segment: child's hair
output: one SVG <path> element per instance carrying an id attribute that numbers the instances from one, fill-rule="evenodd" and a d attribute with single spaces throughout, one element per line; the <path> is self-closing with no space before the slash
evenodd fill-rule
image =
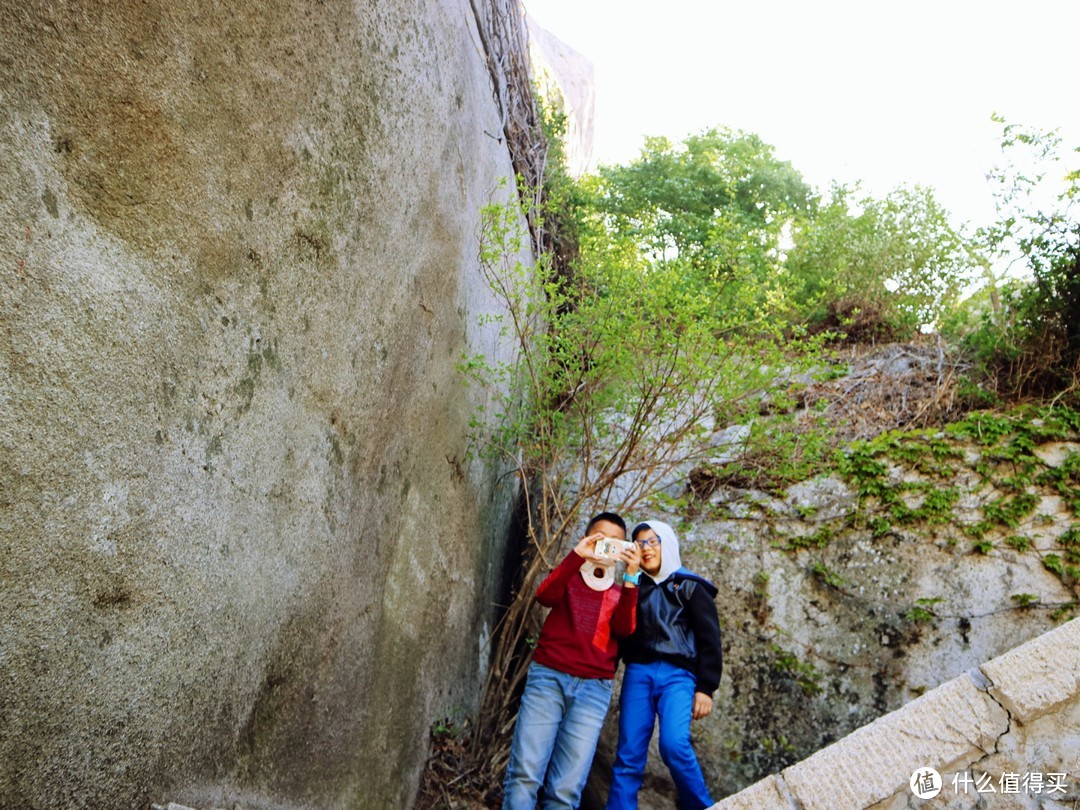
<path id="1" fill-rule="evenodd" d="M 606 521 L 614 524 L 620 527 L 625 535 L 626 529 L 626 525 L 624 519 L 619 515 L 613 512 L 605 511 L 594 516 L 587 525 L 585 534 L 589 535 L 596 524 L 601 521 Z"/>

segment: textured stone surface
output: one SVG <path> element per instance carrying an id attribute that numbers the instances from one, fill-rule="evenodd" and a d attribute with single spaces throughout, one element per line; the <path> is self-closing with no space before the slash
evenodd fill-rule
<path id="1" fill-rule="evenodd" d="M 795 810 L 795 806 L 785 793 L 780 779 L 776 775 L 771 775 L 740 792 L 720 801 L 713 806 L 713 810 Z"/>
<path id="2" fill-rule="evenodd" d="M 530 16 L 526 15 L 530 55 L 535 78 L 542 94 L 555 102 L 555 107 L 567 115 L 564 140 L 567 168 L 573 177 L 596 170 L 596 162 L 593 156 L 593 145 L 595 110 L 596 103 L 593 65 L 588 59 L 542 27 Z"/>
<path id="3" fill-rule="evenodd" d="M 990 692 L 1007 707 L 1018 721 L 1028 723 L 1041 715 L 1075 699 L 1080 692 L 1080 623 L 1074 620 L 984 664 L 981 669 L 992 684 Z"/>
<path id="4" fill-rule="evenodd" d="M 932 810 L 967 810 L 975 806 L 989 810 L 1055 810 L 1075 807 L 1080 798 L 1080 701 L 1074 700 L 1065 706 L 1059 706 L 1059 712 L 1043 716 L 1029 724 L 1012 723 L 1008 734 L 998 739 L 995 750 L 978 759 L 953 765 L 937 765 L 942 777 L 942 792 L 932 800 L 920 801 L 906 788 L 886 801 L 874 806 L 874 810 L 899 810 L 910 807 L 926 807 Z"/>
<path id="5" fill-rule="evenodd" d="M 189 0 L 116 3 L 27 0 L 0 9 L 0 481 L 0 807 L 135 807 L 168 800 L 199 806 L 254 795 L 253 807 L 403 807 L 414 793 L 431 719 L 475 700 L 480 638 L 493 598 L 507 493 L 496 493 L 491 472 L 464 459 L 467 423 L 474 404 L 453 369 L 463 350 L 493 350 L 495 337 L 475 326 L 478 313 L 492 310 L 477 267 L 477 211 L 510 168 L 499 123 L 466 1 L 226 4 Z"/>
<path id="6" fill-rule="evenodd" d="M 983 665 L 982 669 L 1023 690 L 1022 702 L 1029 719 L 1021 722 L 995 701 L 996 689 L 965 674 L 861 729 L 776 776 L 772 776 L 716 804 L 720 810 L 748 807 L 787 808 L 785 791 L 805 810 L 900 810 L 925 807 L 934 810 L 964 810 L 975 806 L 997 810 L 1053 810 L 1080 802 L 1080 691 L 1064 694 L 1059 670 L 1026 664 L 1033 655 L 1072 644 L 1075 650 L 1074 620 Z M 923 801 L 910 791 L 911 774 L 932 767 L 942 776 L 939 795 Z M 1062 668 L 1071 666 L 1065 655 Z"/>
<path id="7" fill-rule="evenodd" d="M 782 772 L 784 781 L 805 810 L 860 810 L 905 788 L 912 773 L 929 764 L 977 758 L 993 748 L 997 737 L 1008 728 L 1008 715 L 965 675 L 943 685 L 888 715 L 852 733 L 841 742 L 828 747 Z"/>
<path id="8" fill-rule="evenodd" d="M 1066 497 L 1037 482 L 1027 488 L 1033 502 L 1030 515 L 1013 527 L 988 519 L 988 506 L 1010 501 L 1016 493 L 976 472 L 990 449 L 958 440 L 949 447 L 950 474 L 939 479 L 905 462 L 901 454 L 883 457 L 889 483 L 913 481 L 926 488 L 903 492 L 907 509 L 917 509 L 927 492 L 950 487 L 957 495 L 955 506 L 938 522 L 902 522 L 890 509 L 855 498 L 856 482 L 825 476 L 771 492 L 720 486 L 688 514 L 683 504 L 657 505 L 655 512 L 681 528 L 682 562 L 719 586 L 717 603 L 724 634 L 724 673 L 712 716 L 692 724 L 694 744 L 714 798 L 730 795 L 809 756 L 881 716 L 1057 626 L 1077 601 L 1075 584 L 1046 568 L 1046 554 L 1063 555 L 1064 540 L 1078 519 Z M 586 810 L 603 806 L 615 750 L 617 723 L 608 719 L 587 791 Z M 642 807 L 667 807 L 674 801 L 673 785 L 653 742 L 641 797 Z M 1053 656 L 1045 646 L 1039 670 L 1056 671 L 1060 690 L 1075 682 L 1074 649 L 1057 643 Z M 1064 463 L 1073 444 L 1047 445 L 1046 463 Z M 985 547 L 976 552 L 971 528 L 983 522 Z M 884 532 L 872 529 L 874 519 L 885 521 Z"/>

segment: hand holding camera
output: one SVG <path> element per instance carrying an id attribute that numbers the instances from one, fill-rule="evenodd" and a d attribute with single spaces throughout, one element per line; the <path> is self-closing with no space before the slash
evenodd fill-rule
<path id="1" fill-rule="evenodd" d="M 640 558 L 634 559 L 637 554 L 637 545 L 631 541 L 622 540 L 606 537 L 601 532 L 584 538 L 575 546 L 575 552 L 585 559 L 606 564 L 622 561 L 628 564 L 635 562 L 640 563 Z"/>
<path id="2" fill-rule="evenodd" d="M 634 547 L 634 543 L 626 541 L 604 537 L 596 542 L 594 552 L 598 558 L 605 561 L 614 562 L 622 560 L 624 552 Z"/>
<path id="3" fill-rule="evenodd" d="M 619 559 L 626 565 L 626 572 L 632 575 L 636 574 L 639 570 L 642 559 L 642 552 L 637 543 L 631 541 L 626 544 L 630 547 L 624 549 Z"/>
<path id="4" fill-rule="evenodd" d="M 595 547 L 599 541 L 607 539 L 602 533 L 597 533 L 585 537 L 581 539 L 574 549 L 575 553 L 579 556 L 587 560 L 595 562 L 603 561 L 595 552 Z"/>

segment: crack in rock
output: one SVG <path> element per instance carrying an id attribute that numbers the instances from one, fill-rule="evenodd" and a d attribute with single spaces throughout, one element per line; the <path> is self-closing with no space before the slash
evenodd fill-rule
<path id="1" fill-rule="evenodd" d="M 993 683 L 979 668 L 968 673 L 977 689 L 985 694 L 1006 713 L 1006 729 L 995 738 L 993 751 L 985 752 L 983 756 L 969 764 L 969 768 L 973 768 L 994 754 L 1002 753 L 1000 744 L 1003 738 L 1011 733 L 1012 719 L 1011 711 L 989 691 L 994 687 Z"/>

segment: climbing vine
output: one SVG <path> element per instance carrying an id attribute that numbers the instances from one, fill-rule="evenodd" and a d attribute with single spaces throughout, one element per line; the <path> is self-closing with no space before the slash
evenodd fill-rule
<path id="1" fill-rule="evenodd" d="M 956 533 L 972 542 L 971 550 L 984 555 L 1000 545 L 1014 552 L 1038 554 L 1044 567 L 1075 592 L 1080 581 L 1080 411 L 1062 407 L 1021 407 L 1009 412 L 976 412 L 937 430 L 891 431 L 869 441 L 857 442 L 834 457 L 835 470 L 856 490 L 857 508 L 848 521 L 852 526 L 869 528 L 873 537 L 882 537 L 895 530 L 919 525 L 944 527 L 942 534 L 952 543 L 959 542 Z M 1054 494 L 1077 521 L 1057 537 L 1055 546 L 1040 550 L 1031 534 L 1050 519 L 1038 513 L 1046 492 Z M 1038 451 L 1048 443 L 1078 443 L 1059 463 L 1051 463 Z M 804 540 L 789 547 L 812 545 Z M 820 540 L 824 531 L 818 529 L 814 539 Z M 959 510 L 960 501 L 967 501 L 967 508 Z"/>

